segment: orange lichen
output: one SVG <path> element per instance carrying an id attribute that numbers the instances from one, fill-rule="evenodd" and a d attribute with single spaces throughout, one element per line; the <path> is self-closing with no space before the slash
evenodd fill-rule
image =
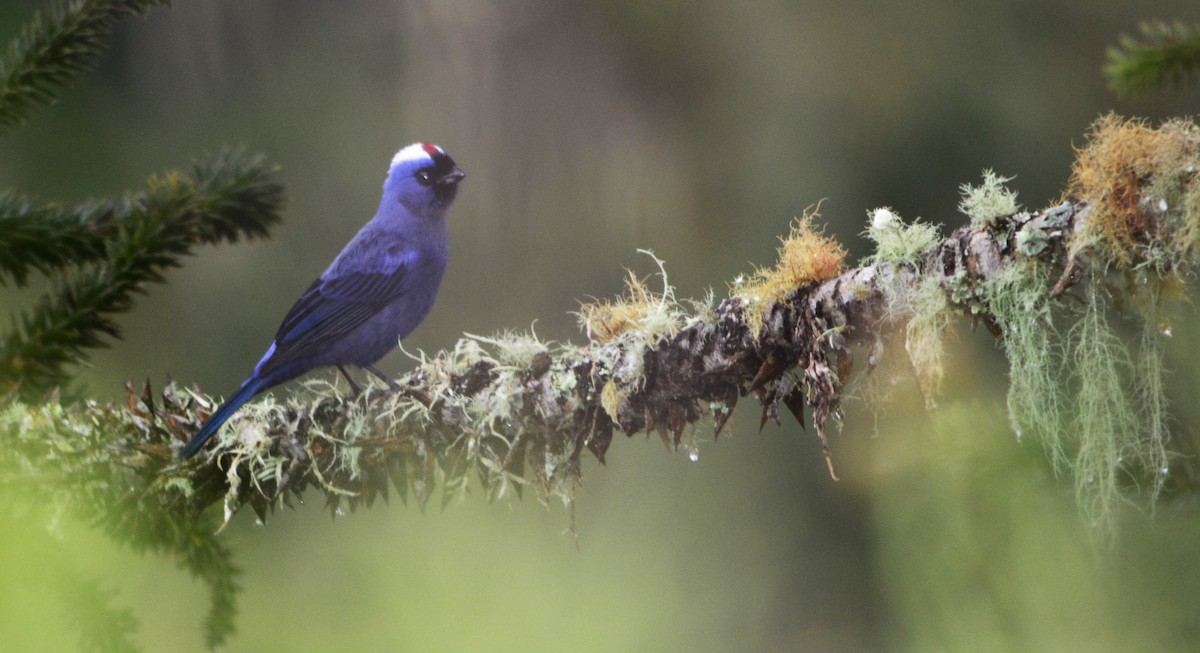
<path id="1" fill-rule="evenodd" d="M 1073 198 L 1092 204 L 1092 212 L 1074 246 L 1076 251 L 1090 245 L 1098 246 L 1112 262 L 1128 269 L 1149 264 L 1163 273 L 1194 256 L 1200 232 L 1200 130 L 1190 120 L 1174 119 L 1155 129 L 1142 120 L 1127 120 L 1110 113 L 1093 123 L 1087 145 L 1078 151 L 1068 192 Z"/>
<path id="2" fill-rule="evenodd" d="M 779 259 L 773 268 L 759 268 L 752 277 L 735 287 L 734 293 L 749 304 L 748 316 L 754 327 L 760 326 L 763 311 L 792 290 L 836 277 L 843 271 L 846 252 L 841 245 L 814 226 L 813 222 L 818 214 L 813 208 L 792 222 L 789 235 L 781 238 L 782 246 L 778 249 Z"/>
<path id="3" fill-rule="evenodd" d="M 664 288 L 663 294 L 655 294 L 647 285 L 646 279 L 639 279 L 631 270 L 626 281 L 626 295 L 613 300 L 600 300 L 582 304 L 578 313 L 579 323 L 593 343 L 602 344 L 611 342 L 628 333 L 648 344 L 661 337 L 667 336 L 681 328 L 685 316 L 674 300 L 674 292 L 667 279 L 663 262 L 648 251 L 638 250 L 651 256 L 659 266 Z"/>
<path id="4" fill-rule="evenodd" d="M 636 326 L 639 318 L 653 302 L 651 291 L 631 271 L 625 285 L 629 296 L 610 301 L 604 300 L 581 304 L 578 314 L 580 325 L 585 331 L 589 339 L 598 343 L 609 342 Z"/>

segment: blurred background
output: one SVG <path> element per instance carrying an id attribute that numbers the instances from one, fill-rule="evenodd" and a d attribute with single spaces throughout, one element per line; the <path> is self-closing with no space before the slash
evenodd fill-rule
<path id="1" fill-rule="evenodd" d="M 1198 86 L 1127 101 L 1107 92 L 1100 74 L 1105 48 L 1149 18 L 1200 21 L 1195 1 L 737 2 L 321 2 L 289 0 L 185 1 L 122 25 L 102 66 L 2 142 L 2 186 L 68 202 L 140 188 L 147 176 L 228 144 L 244 144 L 282 165 L 287 216 L 269 241 L 200 250 L 123 319 L 124 339 L 97 355 L 81 377 L 93 397 L 116 399 L 125 379 L 197 381 L 208 393 L 230 393 L 258 360 L 288 307 L 373 212 L 391 154 L 414 140 L 441 144 L 468 174 L 451 215 L 452 258 L 438 304 L 405 346 L 434 352 L 462 334 L 534 327 L 541 338 L 581 340 L 573 315 L 579 301 L 619 293 L 625 266 L 645 276 L 656 270 L 640 247 L 663 258 L 679 297 L 725 296 L 731 278 L 770 262 L 791 218 L 822 199 L 820 222 L 860 258 L 867 210 L 880 206 L 955 228 L 959 184 L 976 183 L 985 167 L 1010 176 L 1026 208 L 1057 201 L 1090 121 L 1108 110 L 1153 118 L 1192 114 L 1200 107 Z M 570 512 L 532 500 L 490 505 L 480 497 L 426 513 L 398 504 L 332 520 L 317 504 L 281 513 L 264 528 L 240 514 L 224 533 L 244 571 L 239 630 L 228 651 L 675 651 L 1196 650 L 1200 645 L 1200 523 L 1193 500 L 1128 508 L 1115 554 L 1096 553 L 1076 511 L 1069 480 L 1055 479 L 1038 442 L 1016 442 L 1005 418 L 1006 363 L 989 335 L 957 323 L 946 394 L 930 412 L 902 368 L 878 373 L 893 396 L 873 410 L 852 402 L 832 448 L 841 483 L 829 480 L 815 435 L 790 420 L 757 433 L 758 413 L 747 403 L 718 442 L 702 430 L 699 461 L 665 452 L 657 438 L 613 442 L 606 467 L 588 459 L 575 513 L 578 542 L 568 532 Z M 207 591 L 164 559 L 137 556 L 80 527 L 69 543 L 79 565 L 136 611 L 145 650 L 199 650 Z M 64 650 L 76 641 L 38 573 L 46 565 L 32 535 L 8 537 L 10 565 L 0 571 L 0 628 L 12 650 Z M 1179 306 L 1167 352 L 1177 438 L 1197 440 L 1197 310 Z M 7 42 L 41 2 L 0 2 L 0 38 Z M 399 373 L 409 363 L 395 354 L 381 368 Z M 8 296 L 4 314 L 20 309 L 27 296 Z"/>

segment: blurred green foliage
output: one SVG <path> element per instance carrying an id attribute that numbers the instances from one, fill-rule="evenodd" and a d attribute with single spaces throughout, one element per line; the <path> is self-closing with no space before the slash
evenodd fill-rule
<path id="1" fill-rule="evenodd" d="M 1200 528 L 1192 509 L 1160 511 L 1152 527 L 1144 515 L 1126 515 L 1118 556 L 1095 551 L 1089 529 L 1073 516 L 1076 505 L 1043 467 L 1041 448 L 1030 442 L 1013 447 L 1002 405 L 992 402 L 962 401 L 933 414 L 929 427 L 904 438 L 881 438 L 879 456 L 891 459 L 879 471 L 874 519 L 880 538 L 879 560 L 881 577 L 898 627 L 896 648 L 915 651 L 1144 650 L 1185 651 L 1200 638 L 1200 612 L 1194 600 L 1200 590 L 1191 552 Z"/>

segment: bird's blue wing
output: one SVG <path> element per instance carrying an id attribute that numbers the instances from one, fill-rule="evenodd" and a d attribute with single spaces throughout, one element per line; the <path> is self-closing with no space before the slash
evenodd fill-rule
<path id="1" fill-rule="evenodd" d="M 276 347 L 286 349 L 302 349 L 314 344 L 335 340 L 351 332 L 388 304 L 403 294 L 407 288 L 405 267 L 401 266 L 390 274 L 374 273 L 353 273 L 326 280 L 317 280 L 289 311 L 275 337 Z"/>

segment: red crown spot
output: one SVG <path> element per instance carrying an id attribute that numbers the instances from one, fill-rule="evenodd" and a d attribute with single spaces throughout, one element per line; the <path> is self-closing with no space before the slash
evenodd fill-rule
<path id="1" fill-rule="evenodd" d="M 426 153 L 432 157 L 439 154 L 443 154 L 442 150 L 438 146 L 431 143 L 423 143 L 422 148 Z"/>

